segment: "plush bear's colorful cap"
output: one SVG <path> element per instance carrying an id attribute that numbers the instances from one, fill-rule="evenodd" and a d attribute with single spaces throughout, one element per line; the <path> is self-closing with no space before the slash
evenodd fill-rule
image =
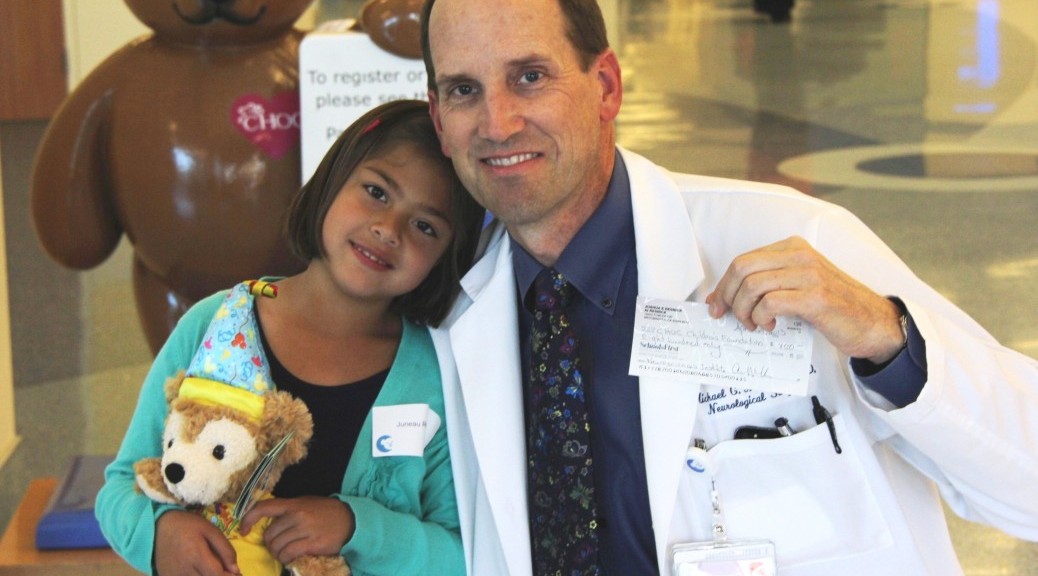
<path id="1" fill-rule="evenodd" d="M 273 387 L 269 366 L 259 338 L 259 329 L 253 307 L 254 296 L 258 294 L 275 298 L 278 290 L 275 285 L 260 281 L 248 281 L 235 286 L 221 305 L 208 328 L 201 345 L 193 358 L 178 396 L 207 404 L 225 406 L 245 414 L 257 422 L 261 419 L 264 405 L 264 394 Z"/>

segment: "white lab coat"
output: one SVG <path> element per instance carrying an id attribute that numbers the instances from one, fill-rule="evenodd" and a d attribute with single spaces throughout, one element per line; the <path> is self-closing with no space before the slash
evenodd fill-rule
<path id="1" fill-rule="evenodd" d="M 671 173 L 628 151 L 621 150 L 631 181 L 640 295 L 702 302 L 735 256 L 793 235 L 801 235 L 843 270 L 880 293 L 902 297 L 927 344 L 928 382 L 916 402 L 899 410 L 857 383 L 846 362 L 820 335 L 815 335 L 811 394 L 818 394 L 834 415 L 843 453 L 837 457 L 824 424 L 781 440 L 720 442 L 709 451 L 719 478 L 730 537 L 766 537 L 776 542 L 779 571 L 782 576 L 908 574 L 951 575 L 961 573 L 948 536 L 937 492 L 963 517 L 991 524 L 1019 537 L 1038 541 L 1038 361 L 1000 346 L 984 329 L 922 282 L 860 221 L 843 209 L 780 186 Z M 526 505 L 524 427 L 515 284 L 509 242 L 499 224 L 491 227 L 485 253 L 463 280 L 463 292 L 447 320 L 433 333 L 444 383 L 447 421 L 463 539 L 470 574 L 483 576 L 531 574 Z M 661 573 L 670 574 L 669 549 L 675 543 L 709 538 L 710 514 L 701 491 L 684 466 L 700 406 L 698 385 L 661 378 L 640 378 L 641 419 L 651 512 Z M 803 405 L 809 417 L 808 399 L 792 398 Z"/>

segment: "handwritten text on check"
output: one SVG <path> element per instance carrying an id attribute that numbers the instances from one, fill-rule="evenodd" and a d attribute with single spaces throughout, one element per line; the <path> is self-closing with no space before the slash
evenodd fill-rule
<path id="1" fill-rule="evenodd" d="M 759 329 L 749 332 L 730 313 L 719 319 L 710 318 L 706 304 L 670 301 L 639 296 L 638 300 L 630 368 L 630 375 L 680 379 L 708 385 L 734 386 L 802 396 L 807 394 L 812 347 L 812 327 L 801 319 L 780 317 L 774 330 L 770 332 Z"/>

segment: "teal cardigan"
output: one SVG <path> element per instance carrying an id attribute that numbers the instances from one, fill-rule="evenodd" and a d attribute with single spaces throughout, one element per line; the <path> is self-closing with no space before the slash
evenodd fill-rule
<path id="1" fill-rule="evenodd" d="M 464 574 L 465 569 L 447 440 L 442 391 L 437 360 L 428 331 L 405 320 L 400 346 L 375 406 L 426 403 L 440 418 L 442 423 L 420 457 L 372 457 L 372 415 L 367 415 L 344 476 L 340 494 L 333 495 L 351 506 L 356 518 L 356 533 L 341 551 L 356 575 Z M 136 409 L 115 460 L 105 470 L 105 483 L 97 497 L 95 509 L 102 531 L 115 551 L 138 570 L 151 575 L 154 571 L 152 561 L 156 522 L 160 515 L 174 506 L 157 504 L 135 490 L 134 463 L 143 458 L 160 456 L 167 407 L 164 394 L 164 380 L 187 368 L 227 290 L 198 302 L 183 316 L 156 358 L 143 384 Z"/>

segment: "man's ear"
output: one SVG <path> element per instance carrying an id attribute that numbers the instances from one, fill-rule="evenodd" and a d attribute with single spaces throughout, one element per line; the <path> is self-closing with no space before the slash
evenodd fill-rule
<path id="1" fill-rule="evenodd" d="M 622 100 L 622 86 L 621 71 L 618 59 L 615 53 L 611 48 L 607 48 L 604 52 L 597 57 L 592 65 L 597 75 L 602 91 L 601 95 L 600 118 L 603 122 L 612 122 L 619 113 Z"/>
<path id="2" fill-rule="evenodd" d="M 429 112 L 433 122 L 435 130 L 441 144 L 441 150 L 444 155 L 449 158 L 451 156 L 444 142 L 442 124 L 439 113 L 439 106 L 437 94 L 435 89 L 430 89 L 427 93 L 429 105 Z"/>

